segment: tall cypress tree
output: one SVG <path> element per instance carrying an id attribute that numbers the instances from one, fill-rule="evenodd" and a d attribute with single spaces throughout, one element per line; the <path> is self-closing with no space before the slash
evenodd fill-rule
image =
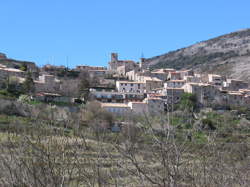
<path id="1" fill-rule="evenodd" d="M 31 72 L 28 72 L 26 76 L 26 78 L 23 84 L 23 91 L 25 94 L 29 94 L 30 95 L 34 93 L 35 91 L 35 87 L 34 80 L 33 80 Z"/>

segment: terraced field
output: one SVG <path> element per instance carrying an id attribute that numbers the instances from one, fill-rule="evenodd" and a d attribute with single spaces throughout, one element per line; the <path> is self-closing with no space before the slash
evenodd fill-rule
<path id="1" fill-rule="evenodd" d="M 13 116 L 0 115 L 0 124 L 1 128 L 0 139 L 0 183 L 1 186 L 219 186 L 223 185 L 230 186 L 248 186 L 250 175 L 250 156 L 249 133 L 246 131 L 236 131 L 228 136 L 228 129 L 223 130 L 200 132 L 193 135 L 191 139 L 187 134 L 188 130 L 180 129 L 159 131 L 155 132 L 151 126 L 144 126 L 144 128 L 131 128 L 130 132 L 125 130 L 120 133 L 114 133 L 102 130 L 96 131 L 87 126 L 83 126 L 77 129 L 67 128 L 61 124 L 54 124 L 50 121 L 41 121 Z M 222 119 L 222 116 L 213 115 L 213 119 Z M 234 123 L 238 123 L 237 119 Z"/>

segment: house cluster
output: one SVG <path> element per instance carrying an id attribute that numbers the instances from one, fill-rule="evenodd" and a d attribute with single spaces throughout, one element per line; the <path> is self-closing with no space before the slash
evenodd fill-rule
<path id="1" fill-rule="evenodd" d="M 221 106 L 248 106 L 250 103 L 250 89 L 248 89 L 248 83 L 241 80 L 229 79 L 220 75 L 212 74 L 200 74 L 196 73 L 192 70 L 159 69 L 157 69 L 150 71 L 147 67 L 143 58 L 138 63 L 130 60 L 118 60 L 118 54 L 112 52 L 107 72 L 115 75 L 115 88 L 90 88 L 90 92 L 91 98 L 101 102 L 101 106 L 108 111 L 119 114 L 125 114 L 129 113 L 138 114 L 143 114 L 147 113 L 154 114 L 159 114 L 172 109 L 175 104 L 178 104 L 183 93 L 190 93 L 196 95 L 199 105 L 204 107 Z"/>
<path id="2" fill-rule="evenodd" d="M 250 90 L 247 83 L 241 80 L 229 79 L 221 75 L 209 74 L 200 74 L 196 73 L 192 70 L 159 69 L 149 70 L 145 58 L 141 58 L 139 62 L 128 60 L 119 60 L 117 53 L 112 53 L 110 62 L 108 64 L 108 68 L 104 67 L 96 66 L 81 65 L 71 70 L 71 73 L 87 73 L 89 77 L 98 80 L 96 84 L 89 87 L 89 99 L 97 101 L 101 103 L 101 107 L 113 113 L 122 114 L 143 114 L 148 113 L 153 115 L 162 113 L 173 108 L 174 105 L 178 104 L 183 93 L 188 93 L 195 94 L 200 105 L 205 107 L 214 106 L 228 106 L 232 105 L 237 106 L 249 106 L 250 102 Z M 72 98 L 69 98 L 70 94 L 64 94 L 74 87 L 76 80 L 71 77 L 72 80 L 58 76 L 55 72 L 64 72 L 67 68 L 63 66 L 59 66 L 45 65 L 33 76 L 35 89 L 35 95 L 39 100 L 48 101 L 59 101 L 70 102 Z M 0 63 L 0 80 L 13 75 L 23 81 L 27 73 L 19 68 L 17 68 Z M 0 59 L 6 60 L 6 55 L 0 53 Z M 85 77 L 77 77 L 80 79 Z"/>
<path id="3" fill-rule="evenodd" d="M 0 89 L 5 84 L 3 83 L 7 81 L 5 80 L 9 80 L 13 77 L 17 78 L 18 80 L 23 81 L 23 77 L 24 79 L 26 75 L 26 72 L 24 71 L 29 71 L 34 73 L 35 75 L 38 71 L 38 69 L 35 64 L 36 63 L 24 61 L 19 61 L 8 58 L 5 54 L 1 53 L 0 54 Z"/>
<path id="4" fill-rule="evenodd" d="M 0 80 L 4 80 L 4 79 L 12 76 L 19 77 L 23 77 L 25 76 L 25 72 L 19 69 L 7 67 L 7 66 L 0 64 Z"/>

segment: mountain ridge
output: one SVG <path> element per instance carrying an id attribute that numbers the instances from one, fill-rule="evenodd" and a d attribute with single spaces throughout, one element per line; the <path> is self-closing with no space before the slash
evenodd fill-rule
<path id="1" fill-rule="evenodd" d="M 191 68 L 201 73 L 218 73 L 225 76 L 237 79 L 243 79 L 250 83 L 250 29 L 243 29 L 241 30 L 220 36 L 204 41 L 199 42 L 189 46 L 157 56 L 151 58 L 147 58 L 145 61 L 146 65 L 151 69 L 162 68 L 189 69 Z"/>

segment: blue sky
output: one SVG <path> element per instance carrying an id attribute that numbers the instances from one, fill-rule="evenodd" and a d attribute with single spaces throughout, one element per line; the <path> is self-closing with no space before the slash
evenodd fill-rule
<path id="1" fill-rule="evenodd" d="M 246 28 L 250 28 L 250 0 L 213 0 L 206 1 L 196 0 L 0 0 L 0 51 L 7 54 L 11 58 L 22 60 L 34 61 L 39 65 L 43 65 L 48 63 L 56 65 L 65 65 L 71 67 L 82 64 L 97 65 L 106 65 L 111 52 L 118 52 L 121 59 L 127 59 L 138 60 L 143 53 L 146 58 L 158 55 L 227 33 Z"/>

